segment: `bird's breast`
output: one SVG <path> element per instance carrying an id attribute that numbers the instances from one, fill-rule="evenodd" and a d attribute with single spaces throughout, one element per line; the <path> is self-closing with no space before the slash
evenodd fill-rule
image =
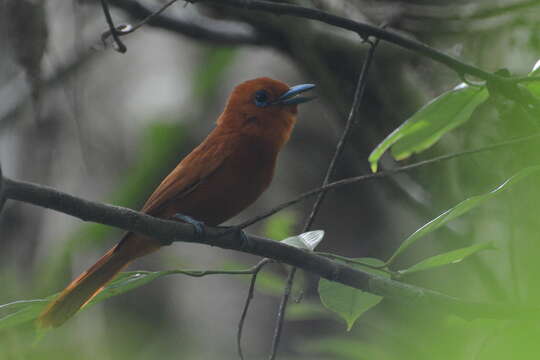
<path id="1" fill-rule="evenodd" d="M 204 222 L 208 225 L 218 225 L 236 215 L 255 201 L 266 189 L 269 185 L 273 176 L 278 150 L 257 139 L 249 137 L 241 137 L 234 146 L 234 151 L 225 159 L 220 167 L 210 176 L 202 181 L 193 192 L 176 204 L 174 211 L 188 215 Z"/>

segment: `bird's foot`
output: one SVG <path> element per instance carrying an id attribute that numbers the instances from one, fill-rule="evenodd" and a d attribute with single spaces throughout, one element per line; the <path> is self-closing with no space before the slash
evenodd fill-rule
<path id="1" fill-rule="evenodd" d="M 173 218 L 192 225 L 194 227 L 195 237 L 195 241 L 199 241 L 205 238 L 206 236 L 205 230 L 205 226 L 204 222 L 197 220 L 190 216 L 179 213 L 175 213 L 172 217 Z"/>
<path id="2" fill-rule="evenodd" d="M 223 231 L 220 235 L 220 236 L 224 236 L 229 234 L 232 233 L 240 238 L 241 244 L 241 250 L 245 249 L 248 243 L 248 238 L 246 234 L 242 228 L 238 226 L 220 226 L 217 228 L 223 229 Z"/>

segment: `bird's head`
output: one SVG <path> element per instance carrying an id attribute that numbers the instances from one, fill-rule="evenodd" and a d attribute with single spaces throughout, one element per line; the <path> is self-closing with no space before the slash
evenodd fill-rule
<path id="1" fill-rule="evenodd" d="M 298 110 L 298 105 L 314 99 L 313 97 L 298 96 L 316 86 L 311 84 L 306 84 L 290 87 L 283 82 L 266 77 L 262 77 L 244 82 L 236 86 L 228 100 L 225 110 L 218 120 L 218 125 L 223 126 L 251 135 L 270 138 L 282 139 L 283 144 L 288 139 L 296 121 Z"/>

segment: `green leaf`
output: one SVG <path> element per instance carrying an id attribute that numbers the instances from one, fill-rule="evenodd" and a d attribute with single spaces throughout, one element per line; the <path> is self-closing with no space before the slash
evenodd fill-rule
<path id="1" fill-rule="evenodd" d="M 48 303 L 55 298 L 59 294 L 53 294 L 44 299 L 28 300 L 16 301 L 8 304 L 0 305 L 0 312 L 7 314 L 0 318 L 0 330 L 5 329 L 19 325 L 23 323 L 35 320 Z M 142 271 L 128 272 L 119 274 L 109 285 L 90 302 L 88 306 L 95 304 L 106 299 L 132 290 L 148 283 L 162 276 L 172 273 L 168 271 L 152 272 Z"/>
<path id="2" fill-rule="evenodd" d="M 400 270 L 399 273 L 403 275 L 426 270 L 450 264 L 458 263 L 472 255 L 483 250 L 494 249 L 493 242 L 485 242 L 485 243 L 473 245 L 471 246 L 458 249 L 441 254 L 436 255 L 432 257 L 427 258 L 405 270 Z"/>
<path id="3" fill-rule="evenodd" d="M 325 307 L 341 316 L 346 322 L 348 331 L 351 329 L 357 319 L 365 312 L 380 302 L 382 297 L 365 292 L 342 284 L 321 278 L 319 282 L 319 293 L 321 301 Z M 356 268 L 379 276 L 390 277 L 387 273 L 369 268 L 358 264 L 351 264 Z M 384 265 L 382 260 L 371 258 L 354 259 L 372 266 L 380 266 Z"/>
<path id="4" fill-rule="evenodd" d="M 398 160 L 404 159 L 415 153 L 420 152 L 428 148 L 438 141 L 442 135 L 467 121 L 475 109 L 489 97 L 486 87 L 472 87 L 462 84 L 451 90 L 441 95 L 424 106 L 389 135 L 372 151 L 368 159 L 373 172 L 377 172 L 378 162 L 383 153 L 391 147 L 392 155 Z"/>
<path id="5" fill-rule="evenodd" d="M 389 264 L 393 262 L 396 257 L 421 238 L 427 234 L 432 232 L 454 219 L 460 216 L 490 199 L 494 197 L 510 186 L 518 182 L 522 179 L 539 170 L 540 170 L 540 166 L 534 166 L 522 170 L 508 179 L 491 191 L 487 193 L 471 197 L 461 202 L 455 206 L 447 210 L 421 227 L 406 239 L 385 264 Z"/>
<path id="6" fill-rule="evenodd" d="M 11 303 L 0 305 L 0 312 L 8 314 L 0 317 L 0 330 L 2 330 L 16 326 L 36 319 L 47 304 L 54 295 L 46 299 L 26 300 L 16 301 Z"/>
<path id="7" fill-rule="evenodd" d="M 292 303 L 288 306 L 287 311 L 287 321 L 301 321 L 318 319 L 327 318 L 329 315 L 328 311 L 326 311 L 318 302 L 317 304 L 305 301 L 298 303 Z"/>

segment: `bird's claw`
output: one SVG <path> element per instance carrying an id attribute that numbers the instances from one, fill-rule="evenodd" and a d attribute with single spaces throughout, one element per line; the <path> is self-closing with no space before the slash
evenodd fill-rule
<path id="1" fill-rule="evenodd" d="M 205 226 L 204 222 L 197 220 L 192 217 L 179 213 L 173 214 L 173 218 L 192 225 L 194 228 L 195 234 L 196 241 L 204 239 L 206 235 L 205 232 Z"/>

